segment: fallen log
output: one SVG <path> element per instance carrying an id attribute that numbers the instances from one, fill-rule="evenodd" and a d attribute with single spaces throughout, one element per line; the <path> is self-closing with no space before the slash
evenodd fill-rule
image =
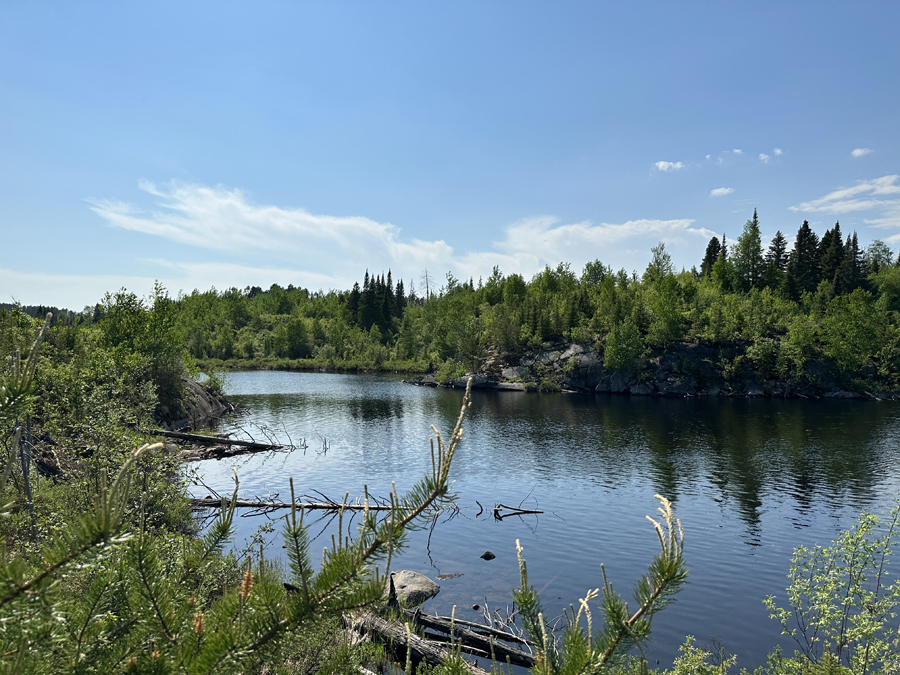
<path id="1" fill-rule="evenodd" d="M 297 502 L 293 505 L 298 509 L 315 510 L 339 510 L 362 511 L 367 509 L 371 511 L 388 511 L 391 507 L 387 505 L 371 504 L 367 507 L 358 503 L 343 504 L 335 502 Z M 292 504 L 288 502 L 236 499 L 233 502 L 234 506 L 239 508 L 276 509 L 291 508 Z M 229 506 L 233 500 L 226 498 L 222 499 L 210 498 L 191 498 L 190 502 L 192 506 L 200 508 L 220 508 L 223 504 Z"/>
<path id="2" fill-rule="evenodd" d="M 379 639 L 392 646 L 398 657 L 406 656 L 407 652 L 415 663 L 423 661 L 429 665 L 436 666 L 441 664 L 451 657 L 451 653 L 439 644 L 422 638 L 414 633 L 404 624 L 387 620 L 373 613 L 367 613 L 351 617 L 344 615 L 345 623 L 354 631 L 376 635 Z M 472 675 L 488 675 L 486 671 L 464 660 L 466 671 Z"/>
<path id="3" fill-rule="evenodd" d="M 438 630 L 449 635 L 451 640 L 465 647 L 473 647 L 502 663 L 508 659 L 514 665 L 530 668 L 534 666 L 536 662 L 533 656 L 519 649 L 497 642 L 494 638 L 501 640 L 513 642 L 524 642 L 520 637 L 486 626 L 479 626 L 471 630 L 450 618 L 426 615 L 420 611 L 406 610 L 405 612 L 415 624 L 434 630 Z M 464 622 L 470 626 L 475 626 L 470 622 Z M 488 634 L 484 635 L 475 631 L 481 631 Z"/>
<path id="4" fill-rule="evenodd" d="M 253 446 L 240 446 L 233 448 L 227 447 L 223 445 L 218 445 L 211 447 L 202 447 L 192 446 L 184 447 L 175 454 L 176 459 L 184 462 L 199 461 L 210 459 L 222 459 L 239 455 L 259 453 L 262 452 L 277 451 L 284 446 L 277 446 L 261 444 Z"/>
<path id="5" fill-rule="evenodd" d="M 141 430 L 145 433 L 183 440 L 189 441 L 195 443 L 214 445 L 225 445 L 238 446 L 247 448 L 275 450 L 284 448 L 284 445 L 262 443 L 221 437 L 170 431 L 159 429 L 151 429 L 149 430 Z"/>

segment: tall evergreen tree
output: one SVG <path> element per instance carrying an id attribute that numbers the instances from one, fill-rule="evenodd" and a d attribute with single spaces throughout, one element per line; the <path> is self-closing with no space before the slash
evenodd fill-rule
<path id="1" fill-rule="evenodd" d="M 787 247 L 787 242 L 780 230 L 775 233 L 765 256 L 765 262 L 783 272 L 786 268 L 788 260 Z"/>
<path id="2" fill-rule="evenodd" d="M 821 240 L 818 246 L 821 269 L 821 279 L 828 281 L 833 284 L 844 259 L 845 251 L 839 224 L 840 223 L 836 223 L 833 229 L 826 231 Z"/>
<path id="3" fill-rule="evenodd" d="M 348 297 L 347 303 L 347 307 L 354 324 L 358 322 L 359 306 L 361 295 L 360 287 L 358 282 L 355 282 L 353 287 Z"/>
<path id="4" fill-rule="evenodd" d="M 764 258 L 766 266 L 764 277 L 764 282 L 766 286 L 777 289 L 782 288 L 784 282 L 785 270 L 788 262 L 787 243 L 783 234 L 778 230 L 770 243 Z"/>
<path id="5" fill-rule="evenodd" d="M 833 283 L 836 294 L 848 294 L 857 288 L 864 287 L 866 280 L 866 274 L 865 265 L 862 254 L 859 248 L 856 231 L 852 236 L 848 236 L 841 265 L 836 272 Z"/>
<path id="6" fill-rule="evenodd" d="M 757 213 L 754 209 L 753 218 L 745 223 L 743 231 L 739 237 L 733 251 L 732 258 L 736 279 L 742 290 L 747 291 L 761 283 L 765 268 L 762 249 L 761 237 Z"/>
<path id="7" fill-rule="evenodd" d="M 701 265 L 701 275 L 705 277 L 709 276 L 723 246 L 717 237 L 713 237 L 709 242 Z"/>
<path id="8" fill-rule="evenodd" d="M 395 294 L 395 305 L 394 316 L 401 318 L 403 317 L 403 312 L 406 305 L 406 299 L 403 281 L 402 278 L 397 282 Z"/>
<path id="9" fill-rule="evenodd" d="M 809 226 L 808 221 L 804 221 L 797 233 L 794 247 L 790 255 L 785 277 L 785 292 L 792 299 L 798 302 L 804 292 L 815 292 L 821 277 L 818 254 L 818 237 Z"/>

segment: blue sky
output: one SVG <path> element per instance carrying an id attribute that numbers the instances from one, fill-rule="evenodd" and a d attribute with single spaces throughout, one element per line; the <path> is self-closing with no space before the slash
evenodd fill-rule
<path id="1" fill-rule="evenodd" d="M 712 233 L 735 238 L 756 207 L 766 239 L 779 229 L 791 239 L 805 218 L 820 235 L 838 219 L 844 232 L 857 231 L 863 246 L 877 237 L 900 248 L 900 54 L 896 41 L 900 4 L 896 2 L 480 2 L 254 2 L 2 3 L 0 15 L 0 299 L 80 308 L 123 286 L 144 295 L 159 278 L 174 296 L 179 290 L 294 284 L 312 289 L 349 288 L 368 269 L 419 283 L 425 268 L 433 278 L 488 276 L 493 266 L 529 277 L 547 265 L 567 260 L 575 271 L 597 258 L 617 269 L 644 271 L 655 243 L 664 240 L 678 267 L 698 265 Z"/>

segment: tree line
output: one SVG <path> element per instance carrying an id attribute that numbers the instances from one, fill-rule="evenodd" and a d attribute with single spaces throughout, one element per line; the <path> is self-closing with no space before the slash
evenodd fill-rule
<path id="1" fill-rule="evenodd" d="M 392 282 L 392 271 L 369 273 L 348 291 L 311 292 L 294 286 L 197 291 L 172 299 L 173 320 L 190 356 L 202 364 L 254 367 L 318 368 L 464 372 L 476 369 L 494 354 L 516 354 L 555 342 L 593 342 L 611 368 L 633 365 L 649 353 L 688 339 L 735 349 L 772 375 L 800 377 L 810 359 L 824 359 L 846 373 L 872 366 L 893 385 L 898 362 L 898 311 L 900 307 L 900 268 L 892 250 L 879 239 L 861 249 L 855 232 L 845 236 L 838 222 L 819 237 L 804 220 L 791 246 L 779 231 L 765 248 L 756 211 L 733 243 L 724 236 L 711 238 L 698 268 L 677 271 L 663 243 L 653 247 L 644 273 L 614 270 L 600 260 L 590 261 L 578 275 L 567 262 L 545 268 L 530 279 L 495 268 L 486 279 L 461 280 L 448 273 L 441 287 L 420 297 L 414 283 Z M 98 306 L 90 319 L 101 320 L 105 310 Z"/>

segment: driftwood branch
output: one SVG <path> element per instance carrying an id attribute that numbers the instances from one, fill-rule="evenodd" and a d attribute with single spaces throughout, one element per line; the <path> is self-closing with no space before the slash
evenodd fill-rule
<path id="1" fill-rule="evenodd" d="M 333 510 L 362 511 L 366 509 L 373 511 L 390 511 L 390 506 L 370 503 L 367 507 L 362 504 L 351 503 L 345 504 L 330 501 L 328 502 L 295 502 L 296 509 L 317 510 Z M 237 499 L 232 503 L 239 508 L 276 509 L 291 508 L 292 504 L 288 502 Z M 232 501 L 227 499 L 205 498 L 191 498 L 190 502 L 192 506 L 200 508 L 220 508 L 224 503 L 227 507 Z"/>
<path id="2" fill-rule="evenodd" d="M 523 509 L 519 507 L 512 507 L 499 503 L 495 505 L 493 511 L 495 520 L 501 520 L 508 517 L 529 514 L 540 514 L 545 513 L 541 510 L 537 510 Z M 507 513 L 501 513 L 505 509 Z"/>
<path id="3" fill-rule="evenodd" d="M 434 666 L 442 664 L 450 657 L 450 653 L 442 644 L 424 639 L 409 630 L 406 625 L 398 622 L 390 621 L 372 613 L 366 613 L 353 617 L 344 616 L 347 626 L 357 632 L 376 635 L 380 640 L 392 646 L 397 655 L 404 655 L 408 652 L 413 660 L 417 662 L 423 661 L 428 664 Z M 463 660 L 467 671 L 473 675 L 487 675 L 487 672 Z"/>
<path id="4" fill-rule="evenodd" d="M 536 662 L 533 656 L 519 649 L 507 646 L 496 640 L 502 640 L 510 642 L 524 642 L 518 636 L 485 626 L 480 626 L 471 622 L 461 622 L 473 627 L 473 629 L 462 626 L 460 621 L 448 617 L 432 616 L 416 611 L 407 610 L 406 614 L 412 619 L 415 624 L 434 630 L 440 631 L 450 636 L 450 640 L 464 648 L 469 647 L 476 649 L 502 663 L 508 659 L 514 665 L 530 668 L 534 666 Z"/>
<path id="5" fill-rule="evenodd" d="M 261 443 L 254 441 L 248 441 L 215 436 L 168 431 L 160 429 L 146 430 L 146 433 L 188 441 L 195 443 L 211 445 L 222 445 L 235 446 L 263 450 L 273 450 L 282 449 L 284 445 Z"/>

